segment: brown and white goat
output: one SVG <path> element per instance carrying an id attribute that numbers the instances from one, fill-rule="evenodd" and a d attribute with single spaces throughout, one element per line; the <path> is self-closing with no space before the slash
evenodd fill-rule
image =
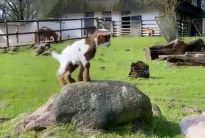
<path id="1" fill-rule="evenodd" d="M 75 80 L 71 77 L 71 73 L 79 66 L 80 66 L 80 69 L 78 77 L 78 81 L 90 81 L 90 77 L 89 72 L 90 65 L 89 61 L 94 57 L 96 52 L 96 48 L 100 45 L 103 44 L 108 47 L 110 44 L 110 33 L 108 30 L 104 29 L 100 29 L 96 31 L 95 32 L 95 33 L 91 35 L 87 38 L 79 40 L 75 42 L 70 46 L 64 49 L 60 55 L 54 52 L 52 52 L 52 56 L 60 63 L 60 66 L 58 70 L 58 75 L 61 85 L 63 86 L 67 84 L 75 82 Z"/>

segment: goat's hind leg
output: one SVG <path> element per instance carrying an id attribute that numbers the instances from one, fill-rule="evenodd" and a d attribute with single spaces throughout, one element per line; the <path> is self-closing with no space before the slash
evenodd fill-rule
<path id="1" fill-rule="evenodd" d="M 58 79 L 62 87 L 69 83 L 68 79 L 66 79 L 68 78 L 64 76 L 67 75 L 66 72 L 67 74 L 66 70 L 66 66 L 63 65 L 65 64 L 61 65 L 59 69 L 58 70 L 58 74 L 57 72 Z"/>
<path id="2" fill-rule="evenodd" d="M 78 65 L 74 65 L 70 63 L 69 63 L 66 68 L 66 70 L 63 76 L 67 83 L 72 83 L 76 81 L 71 77 L 71 73 L 78 67 Z"/>
<path id="3" fill-rule="evenodd" d="M 60 83 L 60 84 L 62 87 L 66 85 L 66 81 L 65 81 L 64 77 L 58 74 L 58 79 Z"/>
<path id="4" fill-rule="evenodd" d="M 70 71 L 66 71 L 64 75 L 63 76 L 63 77 L 67 84 L 74 83 L 75 81 L 71 76 L 71 72 Z"/>

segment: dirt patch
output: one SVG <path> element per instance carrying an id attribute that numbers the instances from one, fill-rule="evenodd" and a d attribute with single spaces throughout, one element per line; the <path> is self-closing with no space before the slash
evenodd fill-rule
<path id="1" fill-rule="evenodd" d="M 0 109 L 4 109 L 9 106 L 9 104 L 3 101 L 0 101 Z"/>
<path id="2" fill-rule="evenodd" d="M 185 115 L 196 114 L 197 113 L 198 114 L 202 113 L 202 110 L 200 110 L 194 107 L 189 106 L 182 104 L 181 106 L 183 114 Z"/>

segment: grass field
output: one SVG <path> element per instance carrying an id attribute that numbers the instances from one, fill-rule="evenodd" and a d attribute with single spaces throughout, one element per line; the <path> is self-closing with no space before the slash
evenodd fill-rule
<path id="1" fill-rule="evenodd" d="M 138 88 L 150 97 L 152 103 L 156 103 L 162 111 L 163 117 L 159 118 L 154 118 L 151 123 L 139 130 L 134 130 L 130 124 L 123 127 L 113 129 L 113 131 L 98 134 L 97 137 L 113 138 L 116 137 L 124 137 L 128 138 L 135 137 L 181 137 L 178 124 L 183 117 L 199 110 L 205 111 L 204 101 L 205 103 L 205 71 L 203 67 L 177 67 L 168 65 L 166 62 L 155 60 L 157 61 L 149 61 L 145 60 L 143 48 L 147 47 L 154 44 L 161 44 L 166 42 L 162 37 L 150 38 L 123 37 L 113 38 L 112 41 L 111 47 L 107 48 L 103 47 L 99 47 L 96 57 L 91 61 L 91 80 L 117 80 L 126 81 L 136 85 Z M 0 54 L 0 118 L 12 118 L 22 113 L 31 112 L 47 101 L 47 100 L 51 95 L 60 91 L 60 86 L 56 77 L 56 72 L 59 64 L 49 56 L 34 56 L 32 50 L 23 47 L 20 52 L 14 53 Z M 59 137 L 85 137 L 90 136 L 80 133 L 78 133 L 73 126 L 68 125 L 62 127 L 54 126 L 40 133 L 30 132 L 21 135 L 20 137 L 45 137 L 51 135 L 55 135 Z M 151 78 L 147 79 L 129 79 L 128 76 L 130 65 L 130 63 L 141 60 L 150 65 Z M 2 137 L 12 128 L 13 124 L 5 122 L 7 123 L 0 124 L 0 137 Z M 63 42 L 65 43 L 54 44 L 52 45 L 59 53 L 69 42 Z M 191 38 L 186 38 L 186 41 L 190 41 Z"/>

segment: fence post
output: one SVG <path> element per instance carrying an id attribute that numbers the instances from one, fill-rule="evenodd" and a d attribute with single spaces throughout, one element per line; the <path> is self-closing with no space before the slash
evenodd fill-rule
<path id="1" fill-rule="evenodd" d="M 141 20 L 140 28 L 141 32 L 141 36 L 143 37 L 143 20 Z"/>
<path id="2" fill-rule="evenodd" d="M 82 19 L 81 20 L 81 39 L 83 36 L 83 31 L 82 30 L 83 26 Z"/>
<path id="3" fill-rule="evenodd" d="M 112 22 L 112 37 L 116 37 L 115 36 L 114 32 L 115 33 L 114 31 L 117 31 L 115 29 L 115 25 L 114 21 L 110 21 Z"/>
<path id="4" fill-rule="evenodd" d="M 60 41 L 62 41 L 62 19 L 59 19 L 60 27 Z"/>
<path id="5" fill-rule="evenodd" d="M 17 26 L 16 30 L 15 34 L 16 32 L 16 42 L 19 43 L 19 38 L 18 34 L 19 32 L 19 28 Z"/>
<path id="6" fill-rule="evenodd" d="M 9 40 L 8 27 L 7 20 L 5 18 L 5 24 L 6 36 L 6 45 L 8 49 L 9 47 Z"/>
<path id="7" fill-rule="evenodd" d="M 37 43 L 39 44 L 40 43 L 40 39 L 39 28 L 39 20 L 36 20 L 37 26 Z"/>

